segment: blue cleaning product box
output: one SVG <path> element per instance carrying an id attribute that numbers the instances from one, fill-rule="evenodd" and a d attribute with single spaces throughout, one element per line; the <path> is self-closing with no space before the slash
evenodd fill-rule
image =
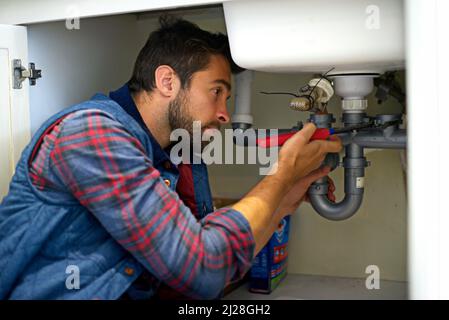
<path id="1" fill-rule="evenodd" d="M 258 254 L 254 260 L 250 272 L 250 285 L 249 289 L 251 292 L 262 293 L 271 293 L 285 277 L 287 273 L 288 244 L 290 221 L 290 215 L 282 219 L 277 229 L 269 241 L 265 246 Z"/>

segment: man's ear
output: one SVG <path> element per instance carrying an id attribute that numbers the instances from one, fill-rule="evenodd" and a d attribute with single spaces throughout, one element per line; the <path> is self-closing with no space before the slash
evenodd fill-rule
<path id="1" fill-rule="evenodd" d="M 155 85 L 159 92 L 164 96 L 168 98 L 174 97 L 178 93 L 180 86 L 180 82 L 178 77 L 174 70 L 170 66 L 166 65 L 160 65 L 155 71 Z"/>

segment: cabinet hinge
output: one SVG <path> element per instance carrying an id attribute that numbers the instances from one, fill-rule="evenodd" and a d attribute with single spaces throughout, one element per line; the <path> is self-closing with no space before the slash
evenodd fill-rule
<path id="1" fill-rule="evenodd" d="M 22 87 L 22 83 L 27 77 L 29 80 L 30 85 L 34 85 L 36 84 L 36 80 L 42 77 L 40 69 L 36 69 L 34 63 L 29 63 L 29 69 L 26 69 L 26 68 L 22 66 L 22 63 L 20 59 L 14 59 L 13 62 L 13 75 L 14 81 L 13 88 L 16 89 L 21 89 Z"/>

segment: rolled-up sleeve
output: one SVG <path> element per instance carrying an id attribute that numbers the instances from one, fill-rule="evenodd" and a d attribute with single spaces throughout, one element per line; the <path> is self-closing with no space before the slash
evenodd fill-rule
<path id="1" fill-rule="evenodd" d="M 199 222 L 175 192 L 168 188 L 162 180 L 159 171 L 153 167 L 152 161 L 146 154 L 139 140 L 129 133 L 123 125 L 104 112 L 97 110 L 79 112 L 63 123 L 50 155 L 51 169 L 59 182 L 84 206 L 97 218 L 107 231 L 149 271 L 160 280 L 181 293 L 194 298 L 216 298 L 228 283 L 241 278 L 249 270 L 254 252 L 254 239 L 248 221 L 241 213 L 230 208 L 223 208 L 211 213 Z"/>

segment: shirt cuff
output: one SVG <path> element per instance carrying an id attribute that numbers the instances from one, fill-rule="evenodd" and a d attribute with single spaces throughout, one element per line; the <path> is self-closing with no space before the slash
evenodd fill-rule
<path id="1" fill-rule="evenodd" d="M 255 240 L 249 223 L 247 219 L 241 212 L 229 207 L 225 207 L 214 211 L 219 218 L 222 225 L 225 226 L 228 232 L 234 256 L 237 261 L 237 272 L 231 281 L 235 281 L 241 279 L 251 267 L 255 249 Z"/>

